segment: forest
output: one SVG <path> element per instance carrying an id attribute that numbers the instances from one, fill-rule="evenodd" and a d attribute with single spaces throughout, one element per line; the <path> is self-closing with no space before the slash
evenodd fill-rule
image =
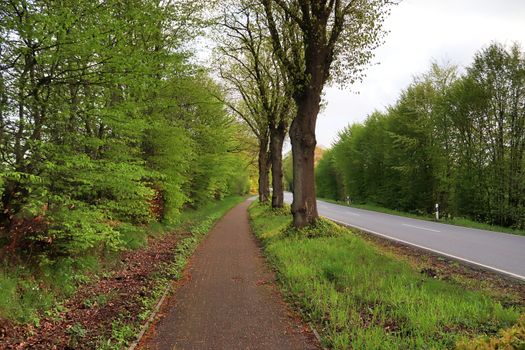
<path id="1" fill-rule="evenodd" d="M 350 125 L 340 132 L 332 147 L 325 152 L 316 169 L 317 196 L 337 200 L 345 200 L 348 196 L 353 203 L 369 203 L 396 210 L 422 214 L 433 213 L 436 202 L 444 217 L 462 217 L 490 224 L 521 229 L 525 228 L 525 62 L 523 50 L 516 44 L 508 46 L 494 42 L 478 52 L 469 66 L 462 73 L 457 66 L 433 64 L 427 73 L 419 76 L 401 93 L 396 103 L 383 112 L 377 111 L 368 116 L 365 122 Z"/>
<path id="2" fill-rule="evenodd" d="M 222 91 L 207 69 L 194 63 L 194 49 L 184 44 L 195 38 L 206 23 L 201 19 L 202 4 L 183 3 L 159 5 L 158 1 L 76 1 L 56 2 L 20 0 L 2 4 L 0 16 L 0 258 L 43 266 L 59 261 L 133 247 L 145 239 L 148 226 L 157 221 L 172 224 L 177 222 L 182 208 L 195 208 L 232 194 L 245 194 L 249 189 L 249 167 L 251 160 L 249 148 L 240 146 L 251 142 L 246 128 L 227 112 L 217 97 Z"/>

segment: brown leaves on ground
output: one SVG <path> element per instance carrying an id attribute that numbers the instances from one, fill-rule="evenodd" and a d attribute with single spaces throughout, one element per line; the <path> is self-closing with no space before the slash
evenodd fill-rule
<path id="1" fill-rule="evenodd" d="M 58 314 L 42 318 L 38 327 L 30 325 L 19 325 L 7 320 L 0 319 L 0 349 L 94 349 L 101 340 L 111 338 L 113 324 L 120 317 L 125 323 L 136 324 L 140 322 L 138 316 L 142 310 L 142 299 L 151 296 L 155 286 L 154 276 L 173 260 L 176 244 L 182 238 L 180 234 L 170 234 L 158 239 L 151 239 L 147 247 L 123 253 L 120 257 L 121 262 L 118 267 L 96 281 L 80 287 L 73 297 L 66 301 Z"/>

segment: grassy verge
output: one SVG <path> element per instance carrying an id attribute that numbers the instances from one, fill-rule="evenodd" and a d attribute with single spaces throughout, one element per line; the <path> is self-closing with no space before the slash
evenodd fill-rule
<path id="1" fill-rule="evenodd" d="M 103 271 L 100 260 L 95 256 L 87 256 L 74 259 L 62 259 L 51 264 L 42 266 L 28 266 L 23 263 L 17 266 L 4 264 L 0 269 L 0 317 L 20 323 L 31 323 L 38 325 L 41 314 L 48 315 L 61 312 L 61 301 L 72 295 L 79 286 L 88 282 L 97 274 Z"/>
<path id="2" fill-rule="evenodd" d="M 467 342 L 481 335 L 496 335 L 499 330 L 511 327 L 518 321 L 522 309 L 517 307 L 505 307 L 482 291 L 467 288 L 460 284 L 424 276 L 403 260 L 392 257 L 349 230 L 322 219 L 314 229 L 298 232 L 289 228 L 290 218 L 284 211 L 274 211 L 259 204 L 254 204 L 249 208 L 253 230 L 262 241 L 269 259 L 276 269 L 284 291 L 301 310 L 305 316 L 316 324 L 326 346 L 338 349 L 442 349 L 454 348 L 459 342 Z"/>
<path id="3" fill-rule="evenodd" d="M 80 286 L 95 280 L 117 267 L 118 261 L 118 254 L 113 254 L 89 255 L 81 257 L 59 259 L 51 264 L 39 266 L 29 266 L 21 262 L 18 266 L 8 265 L 0 265 L 0 318 L 8 319 L 20 323 L 32 323 L 38 326 L 41 317 L 60 313 L 62 309 L 62 301 L 71 296 Z M 146 242 L 146 236 L 159 237 L 167 232 L 184 229 L 191 231 L 191 236 L 181 242 L 175 265 L 183 266 L 186 258 L 200 239 L 225 212 L 245 198 L 236 196 L 227 198 L 221 201 L 211 203 L 197 210 L 188 210 L 181 215 L 180 224 L 175 227 L 165 227 L 158 223 L 148 228 L 147 232 L 140 234 L 134 231 L 125 237 L 128 249 L 136 249 L 142 247 Z"/>
<path id="4" fill-rule="evenodd" d="M 458 217 L 453 218 L 441 218 L 440 221 L 442 223 L 465 227 L 490 231 L 508 233 L 518 235 L 525 235 L 525 230 L 514 229 L 507 227 L 492 225 L 485 223 L 474 221 L 466 218 Z M 323 198 L 319 198 L 320 200 L 331 203 L 361 209 L 379 212 L 394 215 L 430 221 L 434 221 L 435 217 L 427 214 L 422 214 L 410 213 L 387 208 L 372 204 L 355 204 L 353 203 L 349 205 L 346 202 Z"/>

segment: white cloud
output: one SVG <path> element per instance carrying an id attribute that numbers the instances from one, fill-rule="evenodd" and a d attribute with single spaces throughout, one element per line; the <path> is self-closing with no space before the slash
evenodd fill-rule
<path id="1" fill-rule="evenodd" d="M 363 82 L 345 90 L 340 90 L 335 87 L 326 88 L 327 106 L 319 116 L 317 124 L 317 135 L 318 145 L 329 146 L 334 141 L 338 132 L 348 124 L 362 121 L 374 110 L 380 110 L 394 103 L 403 89 L 411 82 L 414 76 L 424 73 L 430 66 L 431 61 L 448 62 L 465 67 L 470 64 L 475 53 L 482 48 L 494 41 L 510 44 L 515 41 L 520 42 L 525 50 L 525 0 L 405 0 L 395 7 L 384 25 L 390 32 L 384 45 L 377 50 L 375 60 L 378 64 L 370 67 Z"/>

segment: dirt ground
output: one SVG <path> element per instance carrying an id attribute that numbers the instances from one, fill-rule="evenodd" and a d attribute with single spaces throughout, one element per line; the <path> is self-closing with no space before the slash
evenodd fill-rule
<path id="1" fill-rule="evenodd" d="M 63 311 L 56 315 L 41 319 L 38 327 L 30 325 L 19 325 L 7 320 L 0 319 L 0 349 L 95 349 L 102 340 L 111 337 L 114 324 L 118 317 L 123 317 L 122 322 L 126 324 L 139 324 L 138 314 L 142 311 L 142 299 L 149 296 L 155 286 L 154 275 L 163 271 L 165 266 L 173 260 L 176 245 L 185 233 L 173 233 L 158 239 L 151 239 L 147 247 L 122 254 L 117 268 L 97 281 L 81 286 L 77 292 L 63 304 Z"/>

